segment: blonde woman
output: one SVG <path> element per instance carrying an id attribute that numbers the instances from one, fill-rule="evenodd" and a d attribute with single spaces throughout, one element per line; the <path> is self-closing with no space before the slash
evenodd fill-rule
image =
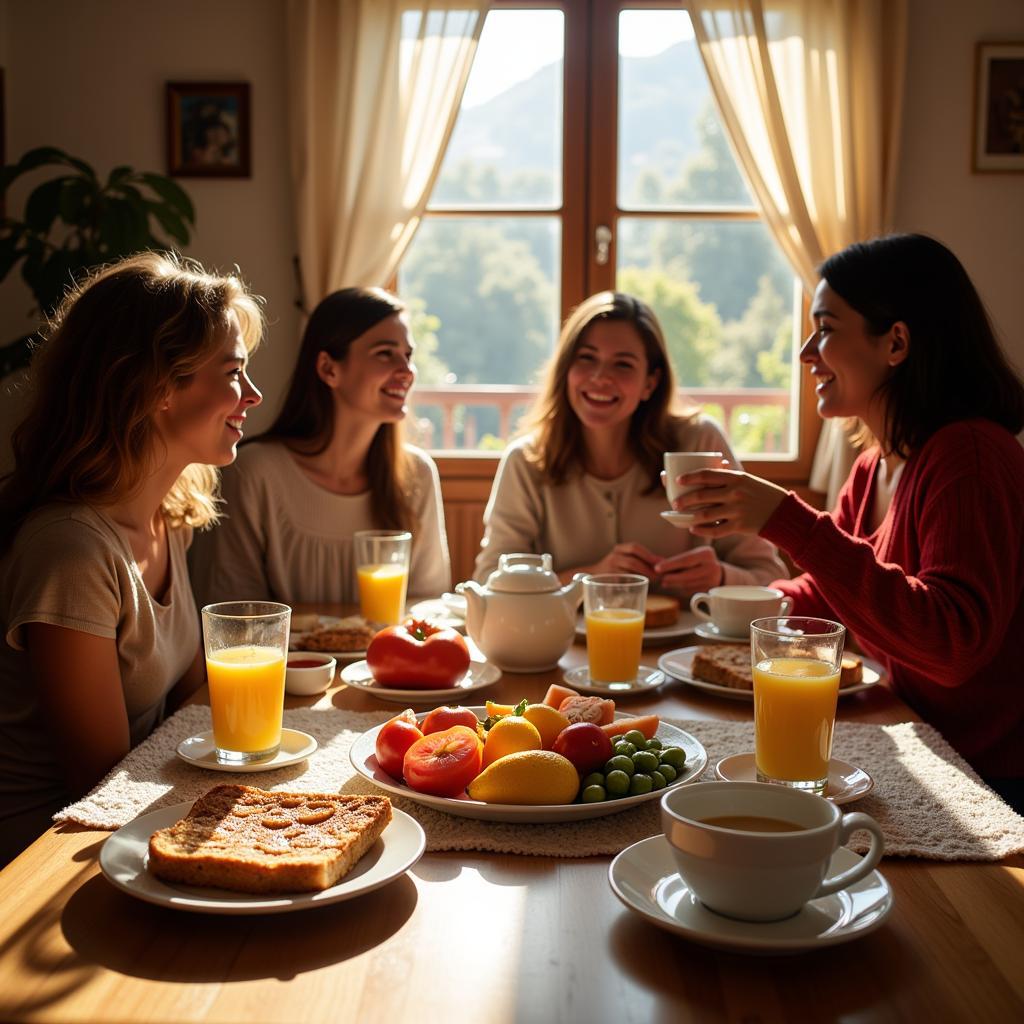
<path id="1" fill-rule="evenodd" d="M 436 596 L 450 588 L 450 571 L 438 472 L 428 454 L 402 442 L 402 425 L 415 376 L 413 343 L 404 304 L 383 289 L 347 288 L 331 294 L 316 307 L 307 324 L 292 378 L 280 413 L 267 432 L 242 446 L 237 464 L 223 474 L 224 522 L 197 542 L 192 558 L 196 590 L 202 601 L 267 598 L 290 604 L 357 601 L 351 535 L 363 529 L 407 529 L 413 533 L 409 596 Z"/>
<path id="2" fill-rule="evenodd" d="M 261 309 L 236 277 L 211 276 L 194 262 L 148 252 L 105 268 L 75 287 L 57 311 L 31 367 L 33 394 L 28 415 L 13 433 L 15 469 L 0 481 L 0 614 L 6 643 L 0 646 L 0 859 L 6 860 L 47 826 L 53 813 L 91 787 L 205 679 L 196 608 L 188 581 L 185 553 L 194 529 L 215 520 L 216 467 L 232 462 L 248 410 L 262 399 L 246 374 L 247 360 L 262 334 Z"/>
<path id="3" fill-rule="evenodd" d="M 665 451 L 720 451 L 738 465 L 717 425 L 696 411 L 684 416 L 674 411 L 675 382 L 661 328 L 651 308 L 627 293 L 601 292 L 584 301 L 566 320 L 541 393 L 528 420 L 529 433 L 505 450 L 485 512 L 485 533 L 474 576 L 483 581 L 496 565 L 500 554 L 514 551 L 551 552 L 558 575 L 567 580 L 576 572 L 626 572 L 644 574 L 657 589 L 683 596 L 721 584 L 764 584 L 786 573 L 773 546 L 758 537 L 730 537 L 708 544 L 666 522 L 659 514 L 668 508 L 660 477 Z"/>

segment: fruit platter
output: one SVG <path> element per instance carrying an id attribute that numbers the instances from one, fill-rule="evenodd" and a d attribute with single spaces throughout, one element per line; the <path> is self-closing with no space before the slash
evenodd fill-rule
<path id="1" fill-rule="evenodd" d="M 542 702 L 461 707 L 444 706 L 418 714 L 409 709 L 358 737 L 350 751 L 351 764 L 360 775 L 390 793 L 457 816 L 493 821 L 539 823 L 583 820 L 609 815 L 658 799 L 666 789 L 697 781 L 707 765 L 707 752 L 694 736 L 651 715 L 637 717 L 617 711 L 612 700 L 582 696 L 563 686 L 553 685 Z"/>

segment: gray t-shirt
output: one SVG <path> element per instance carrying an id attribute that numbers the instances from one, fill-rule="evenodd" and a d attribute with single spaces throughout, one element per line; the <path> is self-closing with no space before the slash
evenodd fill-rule
<path id="1" fill-rule="evenodd" d="M 169 529 L 170 583 L 162 602 L 152 598 L 128 544 L 114 523 L 99 510 L 82 505 L 59 504 L 40 509 L 23 524 L 6 556 L 0 562 L 0 617 L 6 642 L 0 645 L 0 820 L 45 806 L 59 809 L 67 800 L 62 773 L 33 682 L 24 645 L 26 623 L 48 623 L 115 640 L 132 746 L 144 739 L 163 718 L 166 695 L 191 665 L 199 645 L 198 617 L 187 574 L 186 553 L 193 532 L 189 528 Z"/>

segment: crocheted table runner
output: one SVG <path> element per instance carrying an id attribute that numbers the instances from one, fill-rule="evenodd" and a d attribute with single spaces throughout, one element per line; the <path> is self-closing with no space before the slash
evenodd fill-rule
<path id="1" fill-rule="evenodd" d="M 886 838 L 886 854 L 948 860 L 995 860 L 1024 850 L 1024 819 L 992 792 L 932 727 L 918 722 L 884 726 L 838 722 L 835 729 L 834 756 L 864 768 L 875 778 L 873 793 L 843 809 L 863 811 L 878 820 Z M 175 748 L 182 740 L 211 728 L 209 707 L 194 704 L 178 711 L 112 770 L 89 795 L 55 815 L 56 822 L 71 822 L 97 829 L 114 830 L 144 812 L 195 799 L 217 783 L 238 782 L 266 789 L 339 792 L 347 794 L 382 792 L 352 769 L 347 752 L 360 733 L 391 718 L 395 712 L 355 713 L 328 707 L 285 710 L 285 726 L 312 734 L 321 746 L 306 762 L 258 774 L 221 773 L 200 769 L 178 759 Z M 657 799 L 632 809 L 585 821 L 549 824 L 496 823 L 452 816 L 393 795 L 394 804 L 414 816 L 425 828 L 428 851 L 483 851 L 563 857 L 613 855 L 635 842 L 661 832 Z M 694 735 L 708 751 L 709 765 L 703 779 L 713 778 L 712 766 L 723 756 L 753 750 L 753 725 L 749 722 L 666 720 Z M 866 850 L 865 833 L 857 833 L 848 844 L 857 851 Z"/>

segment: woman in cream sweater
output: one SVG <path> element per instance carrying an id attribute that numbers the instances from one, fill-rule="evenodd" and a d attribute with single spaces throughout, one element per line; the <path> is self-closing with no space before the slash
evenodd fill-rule
<path id="1" fill-rule="evenodd" d="M 409 596 L 436 596 L 450 588 L 450 570 L 438 473 L 427 453 L 402 443 L 401 428 L 414 379 L 413 344 L 403 303 L 382 289 L 347 288 L 331 294 L 316 307 L 306 326 L 294 372 L 281 411 L 267 432 L 242 447 L 236 464 L 223 477 L 224 523 L 198 539 L 192 553 L 193 576 L 199 600 L 271 599 L 287 603 L 357 602 L 351 537 L 357 530 L 402 529 L 413 532 Z"/>
<path id="2" fill-rule="evenodd" d="M 718 426 L 697 411 L 685 416 L 674 412 L 675 381 L 661 328 L 651 308 L 632 296 L 604 291 L 585 300 L 566 320 L 541 393 L 529 418 L 530 432 L 504 452 L 485 512 L 485 533 L 474 574 L 481 581 L 496 567 L 499 554 L 517 551 L 551 552 L 558 575 L 567 580 L 575 573 L 629 572 L 645 575 L 656 589 L 684 597 L 720 584 L 764 584 L 786 573 L 772 545 L 757 537 L 728 537 L 708 545 L 685 530 L 675 528 L 658 514 L 669 507 L 659 478 L 665 451 L 718 451 L 738 466 Z"/>

